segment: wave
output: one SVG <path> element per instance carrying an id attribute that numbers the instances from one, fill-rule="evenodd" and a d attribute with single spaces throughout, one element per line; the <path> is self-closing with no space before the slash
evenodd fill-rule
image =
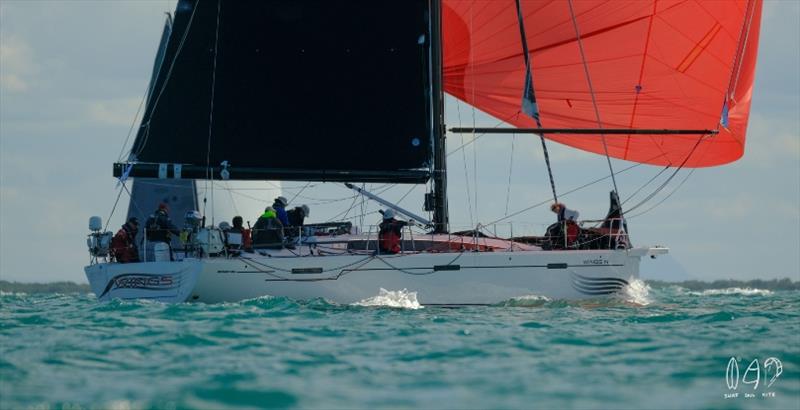
<path id="1" fill-rule="evenodd" d="M 651 287 L 647 283 L 640 279 L 636 279 L 630 278 L 628 285 L 624 286 L 618 297 L 626 302 L 642 306 L 646 306 L 653 302 L 650 296 Z"/>
<path id="2" fill-rule="evenodd" d="M 417 299 L 417 292 L 411 292 L 406 289 L 395 291 L 390 291 L 380 287 L 378 295 L 353 303 L 354 306 L 378 306 L 409 309 L 420 309 L 422 308 Z"/>
<path id="3" fill-rule="evenodd" d="M 525 296 L 515 297 L 495 305 L 501 307 L 538 307 L 542 306 L 551 301 L 551 299 L 544 296 L 538 295 L 523 295 Z"/>
<path id="4" fill-rule="evenodd" d="M 764 289 L 774 291 L 783 291 L 800 290 L 800 281 L 794 280 L 787 278 L 777 279 L 765 280 L 761 279 L 745 280 L 732 280 L 734 279 L 706 281 L 696 280 L 689 280 L 677 282 L 671 282 L 656 280 L 645 280 L 652 288 L 657 289 L 668 288 L 676 286 L 692 291 L 700 291 L 714 289 L 741 288 Z"/>
<path id="5" fill-rule="evenodd" d="M 728 295 L 760 296 L 768 296 L 774 294 L 772 290 L 753 288 L 744 288 L 732 287 L 734 288 L 714 289 L 709 289 L 699 292 L 688 292 L 688 294 L 696 296 L 705 296 Z"/>

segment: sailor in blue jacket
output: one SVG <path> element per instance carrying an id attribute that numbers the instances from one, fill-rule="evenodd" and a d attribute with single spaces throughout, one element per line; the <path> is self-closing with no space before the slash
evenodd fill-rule
<path id="1" fill-rule="evenodd" d="M 276 198 L 272 206 L 275 210 L 277 218 L 282 223 L 284 227 L 289 225 L 288 214 L 287 216 L 286 206 L 288 205 L 288 201 L 285 197 L 281 196 Z"/>

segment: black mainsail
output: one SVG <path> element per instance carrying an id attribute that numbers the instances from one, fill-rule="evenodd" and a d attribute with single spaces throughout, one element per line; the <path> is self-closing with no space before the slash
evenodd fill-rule
<path id="1" fill-rule="evenodd" d="M 429 1 L 419 0 L 397 2 L 355 1 L 268 1 L 180 0 L 176 12 L 174 25 L 141 128 L 132 149 L 130 176 L 173 178 L 220 178 L 221 164 L 227 160 L 230 179 L 261 179 L 423 183 L 431 176 L 434 121 L 430 74 L 440 69 L 431 66 Z M 115 164 L 115 176 L 124 174 L 127 164 Z"/>

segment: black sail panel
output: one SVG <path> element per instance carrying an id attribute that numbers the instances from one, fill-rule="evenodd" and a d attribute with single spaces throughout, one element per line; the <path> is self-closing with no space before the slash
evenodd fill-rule
<path id="1" fill-rule="evenodd" d="M 167 180 L 150 178 L 134 178 L 130 190 L 130 197 L 127 218 L 135 217 L 139 220 L 140 228 L 137 235 L 137 246 L 143 250 L 144 226 L 147 219 L 157 208 L 160 203 L 168 204 L 174 224 L 181 226 L 182 220 L 187 211 L 198 209 L 195 181 L 187 179 L 171 179 Z M 155 97 L 153 90 L 155 89 L 167 51 L 173 23 L 171 17 L 167 16 L 160 45 L 154 61 L 153 73 L 151 77 L 147 103 L 145 112 L 148 113 Z M 173 247 L 177 248 L 181 246 L 177 239 L 173 238 Z"/>
<path id="2" fill-rule="evenodd" d="M 164 26 L 160 43 L 155 58 L 147 95 L 147 102 L 145 110 L 146 114 L 150 111 L 149 109 L 153 103 L 154 94 L 153 91 L 159 78 L 160 69 L 166 57 L 167 49 L 169 45 L 169 40 L 171 35 L 173 23 L 171 15 L 167 14 L 166 20 Z"/>
<path id="3" fill-rule="evenodd" d="M 406 180 L 409 172 L 426 177 L 432 155 L 429 70 L 428 0 L 406 0 L 397 2 L 300 0 L 248 1 L 183 0 L 178 3 L 172 35 L 132 155 L 138 162 L 184 164 L 184 177 L 207 163 L 217 171 L 222 160 L 231 164 L 231 179 L 249 179 L 248 175 L 290 179 L 372 180 Z"/>

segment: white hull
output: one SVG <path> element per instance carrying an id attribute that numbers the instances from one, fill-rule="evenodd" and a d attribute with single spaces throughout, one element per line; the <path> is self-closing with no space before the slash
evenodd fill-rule
<path id="1" fill-rule="evenodd" d="M 148 298 L 169 302 L 197 301 L 210 303 L 235 301 L 269 295 L 303 300 L 321 298 L 335 303 L 348 304 L 376 296 L 381 289 L 416 291 L 419 303 L 425 305 L 450 305 L 493 304 L 528 295 L 537 295 L 555 299 L 582 299 L 606 296 L 619 292 L 630 281 L 638 277 L 640 260 L 645 255 L 665 253 L 666 248 L 636 248 L 627 250 L 603 250 L 471 252 L 415 253 L 392 255 L 349 255 L 288 257 L 244 254 L 240 257 L 222 258 L 186 259 L 174 262 L 154 262 L 127 264 L 103 263 L 87 266 L 86 272 L 93 290 L 100 300 Z"/>

